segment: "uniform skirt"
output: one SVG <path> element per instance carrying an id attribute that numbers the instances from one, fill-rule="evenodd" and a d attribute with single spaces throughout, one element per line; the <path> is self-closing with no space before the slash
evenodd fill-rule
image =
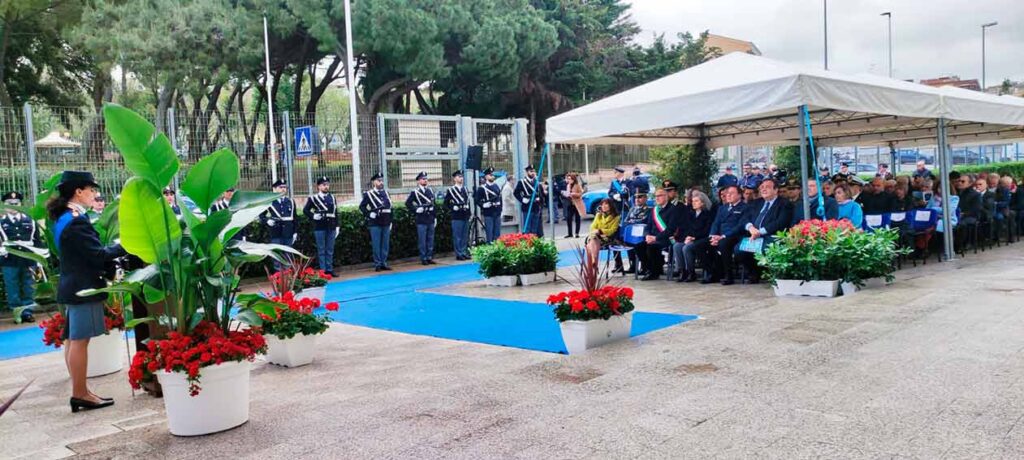
<path id="1" fill-rule="evenodd" d="M 106 330 L 104 316 L 104 307 L 102 302 L 97 301 L 80 304 L 67 305 L 67 309 L 65 329 L 64 333 L 65 339 L 74 340 L 88 339 L 97 336 L 105 334 Z"/>

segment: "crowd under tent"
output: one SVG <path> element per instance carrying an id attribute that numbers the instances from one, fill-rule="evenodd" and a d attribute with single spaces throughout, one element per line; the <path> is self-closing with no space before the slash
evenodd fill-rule
<path id="1" fill-rule="evenodd" d="M 952 169 L 948 146 L 1024 139 L 1024 98 L 991 95 L 957 88 L 938 88 L 872 75 L 849 75 L 742 53 L 733 53 L 548 119 L 546 140 L 550 143 L 585 144 L 702 145 L 709 149 L 740 145 L 801 145 L 802 161 L 810 161 L 804 120 L 809 119 L 814 147 L 862 146 L 869 145 L 904 147 L 936 145 L 943 177 Z M 949 222 L 949 180 L 943 180 L 943 220 Z M 952 232 L 944 232 L 946 260 L 953 258 Z M 804 188 L 804 215 L 812 215 Z M 806 168 L 802 168 L 803 183 L 808 180 Z"/>

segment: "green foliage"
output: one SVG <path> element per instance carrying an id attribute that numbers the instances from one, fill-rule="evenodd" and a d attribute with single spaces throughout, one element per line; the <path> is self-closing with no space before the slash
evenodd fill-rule
<path id="1" fill-rule="evenodd" d="M 504 235 L 491 244 L 479 246 L 473 249 L 473 256 L 480 266 L 479 270 L 485 277 L 506 276 L 551 272 L 556 269 L 558 257 L 557 249 L 553 241 L 547 239 L 539 238 L 534 235 L 516 234 Z"/>
<path id="2" fill-rule="evenodd" d="M 800 178 L 801 161 L 800 156 L 800 146 L 783 146 L 775 149 L 774 162 L 780 169 L 787 172 L 790 177 Z M 808 166 L 808 177 L 816 177 L 816 172 L 813 164 L 808 157 L 807 168 Z"/>
<path id="3" fill-rule="evenodd" d="M 995 172 L 1001 175 L 1009 175 L 1015 178 L 1019 182 L 1024 180 L 1024 161 L 1016 161 L 1012 162 L 1006 162 L 992 163 L 984 165 L 957 166 L 953 169 L 964 174 L 976 174 L 982 172 Z"/>
<path id="4" fill-rule="evenodd" d="M 757 254 L 756 258 L 769 280 L 800 280 L 804 281 L 839 280 L 860 285 L 869 278 L 882 277 L 892 281 L 896 258 L 910 249 L 897 249 L 899 230 L 893 229 L 865 232 L 853 228 L 847 220 L 811 221 L 804 221 L 790 229 L 776 235 L 776 241 L 766 247 L 763 253 Z"/>
<path id="5" fill-rule="evenodd" d="M 699 186 L 705 191 L 710 190 L 711 178 L 718 169 L 718 163 L 711 154 L 699 146 L 693 145 L 689 146 L 672 146 L 658 147 L 651 150 L 651 158 L 659 165 L 655 175 L 662 180 L 668 179 L 678 184 L 684 189 L 694 186 Z"/>
<path id="6" fill-rule="evenodd" d="M 70 47 L 65 37 L 66 32 L 80 21 L 83 2 L 51 0 L 4 0 L 0 5 L 0 90 L 0 107 L 19 107 L 25 102 L 36 101 L 55 106 L 77 106 L 83 102 L 88 80 L 81 78 L 93 71 L 92 62 L 80 50 Z"/>
<path id="7" fill-rule="evenodd" d="M 263 330 L 265 334 L 273 335 L 282 340 L 290 339 L 298 335 L 316 335 L 324 333 L 328 328 L 330 319 L 328 315 L 322 315 L 306 314 L 301 312 L 288 309 L 282 309 L 278 314 L 278 319 L 271 321 L 265 321 L 263 324 Z"/>
<path id="8" fill-rule="evenodd" d="M 151 311 L 149 316 L 182 334 L 189 335 L 201 320 L 210 321 L 226 333 L 230 327 L 233 307 L 238 307 L 237 319 L 257 325 L 261 322 L 259 314 L 272 313 L 277 304 L 257 296 L 236 296 L 240 275 L 246 265 L 268 257 L 283 261 L 283 254 L 295 251 L 284 247 L 231 240 L 232 231 L 249 224 L 277 196 L 247 198 L 225 210 L 210 215 L 201 210 L 199 217 L 186 212 L 183 219 L 185 231 L 160 193 L 177 170 L 177 159 L 169 143 L 161 141 L 159 136 L 147 140 L 143 134 L 155 132 L 153 125 L 141 117 L 127 115 L 120 107 L 109 105 L 104 108 L 106 126 L 134 175 L 126 184 L 118 212 L 121 224 L 121 240 L 125 250 L 152 265 L 132 273 L 123 281 L 110 287 L 87 292 L 119 292 L 144 296 L 149 304 L 161 302 L 162 312 Z M 193 185 L 182 193 L 194 200 L 225 185 L 234 186 L 238 179 L 237 159 L 224 159 L 234 154 L 227 152 L 205 157 L 192 168 L 186 181 Z M 198 191 L 196 197 L 189 196 L 189 190 Z"/>

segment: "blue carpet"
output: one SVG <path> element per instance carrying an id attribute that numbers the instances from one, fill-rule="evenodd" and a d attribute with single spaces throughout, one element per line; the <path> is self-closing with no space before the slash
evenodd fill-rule
<path id="1" fill-rule="evenodd" d="M 341 303 L 340 311 L 330 313 L 332 320 L 349 324 L 404 333 L 558 353 L 566 353 L 557 322 L 549 306 L 543 304 L 482 298 L 463 297 L 417 291 L 481 280 L 477 264 L 461 264 L 399 273 L 377 274 L 359 278 L 328 283 L 325 295 L 327 301 L 335 300 Z M 56 350 L 42 345 L 42 330 L 36 326 L 0 332 L 0 360 L 12 359 Z M 638 311 L 634 313 L 631 336 L 635 336 L 692 320 L 697 316 L 643 312 Z M 578 262 L 574 250 L 559 253 L 559 267 L 573 266 Z"/>
<path id="2" fill-rule="evenodd" d="M 405 333 L 557 353 L 566 353 L 559 327 L 550 307 L 544 304 L 453 296 L 431 293 L 413 292 L 342 303 L 339 311 L 330 313 L 333 320 L 349 324 Z M 635 312 L 631 332 L 632 337 L 695 319 L 696 316 L 659 313 Z"/>

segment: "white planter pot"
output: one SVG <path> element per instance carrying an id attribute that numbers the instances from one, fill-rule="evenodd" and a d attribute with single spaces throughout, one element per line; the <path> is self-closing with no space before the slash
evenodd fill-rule
<path id="1" fill-rule="evenodd" d="M 315 298 L 320 301 L 321 305 L 324 303 L 324 299 L 326 288 L 327 287 L 320 287 L 308 288 L 304 289 L 298 293 L 296 293 L 296 298 Z"/>
<path id="2" fill-rule="evenodd" d="M 854 294 L 862 289 L 858 287 L 852 282 L 843 282 L 839 284 L 841 293 L 845 296 Z"/>
<path id="3" fill-rule="evenodd" d="M 282 340 L 271 334 L 267 334 L 265 338 L 268 345 L 268 350 L 266 358 L 269 363 L 287 367 L 296 367 L 309 364 L 313 361 L 316 342 L 318 335 L 307 335 L 303 334 L 297 335 L 292 338 Z"/>
<path id="4" fill-rule="evenodd" d="M 781 280 L 777 280 L 774 289 L 776 296 L 801 296 L 824 297 L 836 297 L 840 283 L 840 280 L 820 281 Z"/>
<path id="5" fill-rule="evenodd" d="M 629 338 L 631 329 L 633 311 L 631 311 L 619 316 L 614 316 L 606 320 L 576 321 L 567 321 L 559 323 L 564 343 L 569 354 L 576 354 L 612 342 Z"/>
<path id="6" fill-rule="evenodd" d="M 120 371 L 123 366 L 124 358 L 126 351 L 123 335 L 123 331 L 119 329 L 115 329 L 104 335 L 97 336 L 90 339 L 87 351 L 88 355 L 87 377 L 94 377 L 106 375 Z"/>
<path id="7" fill-rule="evenodd" d="M 187 373 L 161 371 L 156 373 L 162 388 L 169 429 L 172 434 L 179 436 L 193 436 L 214 433 L 234 428 L 246 422 L 249 417 L 250 361 L 226 362 L 218 365 L 201 368 L 200 384 L 201 390 L 196 397 L 189 396 L 189 384 L 187 380 Z"/>
<path id="8" fill-rule="evenodd" d="M 555 273 L 553 270 L 552 272 L 548 272 L 518 275 L 520 281 L 523 286 L 543 284 L 554 282 L 555 277 Z"/>
<path id="9" fill-rule="evenodd" d="M 485 281 L 488 286 L 511 287 L 517 286 L 519 279 L 519 277 L 515 275 L 508 276 L 500 276 L 485 278 Z"/>

